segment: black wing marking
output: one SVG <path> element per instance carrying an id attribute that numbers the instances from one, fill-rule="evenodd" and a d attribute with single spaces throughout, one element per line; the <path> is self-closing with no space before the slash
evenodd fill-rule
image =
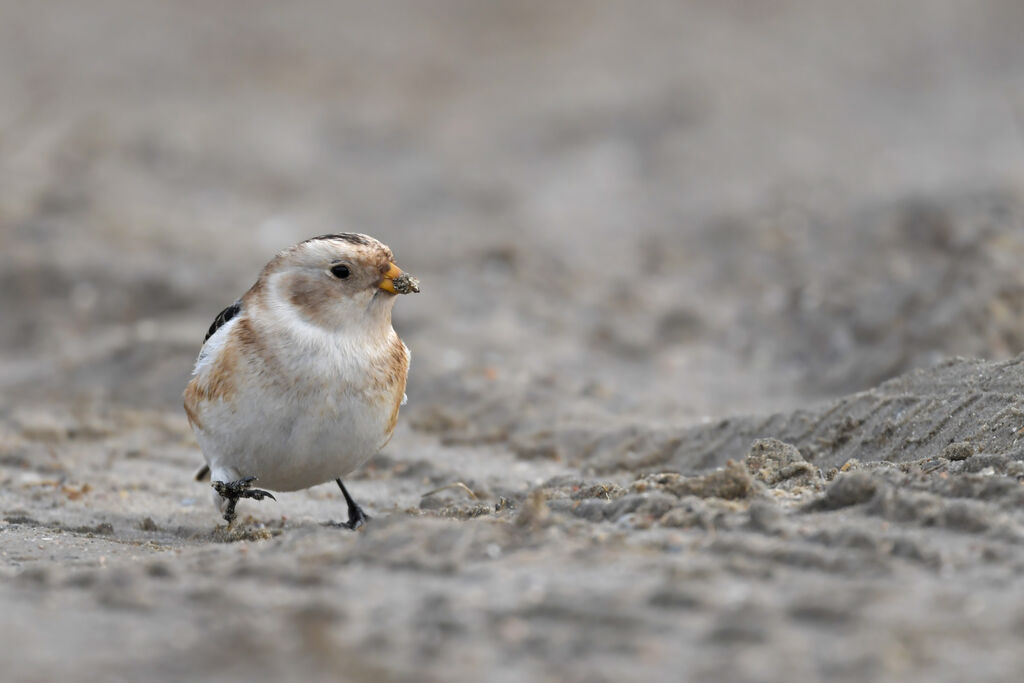
<path id="1" fill-rule="evenodd" d="M 204 344 L 215 332 L 238 314 L 241 309 L 241 300 L 234 303 L 230 306 L 222 310 L 216 317 L 209 329 L 204 339 Z"/>

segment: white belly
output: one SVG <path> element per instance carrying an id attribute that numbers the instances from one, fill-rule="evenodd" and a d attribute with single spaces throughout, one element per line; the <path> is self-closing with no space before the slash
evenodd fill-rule
<path id="1" fill-rule="evenodd" d="M 369 460 L 387 441 L 390 413 L 381 397 L 347 394 L 280 395 L 263 392 L 257 395 L 236 396 L 230 403 L 210 402 L 205 405 L 201 418 L 204 428 L 197 431 L 197 440 L 210 465 L 213 479 L 227 480 L 255 476 L 259 487 L 282 491 L 298 490 L 343 477 Z"/>

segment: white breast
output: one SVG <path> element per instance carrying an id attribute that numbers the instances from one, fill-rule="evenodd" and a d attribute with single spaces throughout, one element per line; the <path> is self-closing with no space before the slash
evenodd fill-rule
<path id="1" fill-rule="evenodd" d="M 371 458 L 389 438 L 390 420 L 400 387 L 381 387 L 368 376 L 374 354 L 381 342 L 371 345 L 321 334 L 274 350 L 279 364 L 274 377 L 268 377 L 259 358 L 249 358 L 237 368 L 238 382 L 231 400 L 203 402 L 199 416 L 203 427 L 197 431 L 197 439 L 210 465 L 213 478 L 222 480 L 253 476 L 258 478 L 258 486 L 280 491 L 297 490 L 345 476 Z M 232 320 L 206 343 L 196 367 L 196 374 L 208 372 L 224 345 Z"/>

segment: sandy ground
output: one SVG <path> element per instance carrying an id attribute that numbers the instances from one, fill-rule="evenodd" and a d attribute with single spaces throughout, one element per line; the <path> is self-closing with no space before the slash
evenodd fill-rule
<path id="1" fill-rule="evenodd" d="M 1024 665 L 1024 442 L 1024 267 L 1024 5 L 1018 2 L 474 2 L 125 2 L 0 3 L 0 668 L 3 680 L 525 680 L 908 681 L 1017 680 Z M 389 243 L 424 291 L 398 301 L 394 323 L 414 353 L 407 405 L 392 443 L 348 484 L 375 519 L 359 534 L 329 526 L 346 514 L 332 485 L 239 506 L 243 523 L 227 531 L 210 504 L 208 487 L 189 478 L 201 459 L 179 401 L 205 329 L 275 251 L 304 237 L 339 230 L 365 231 Z"/>

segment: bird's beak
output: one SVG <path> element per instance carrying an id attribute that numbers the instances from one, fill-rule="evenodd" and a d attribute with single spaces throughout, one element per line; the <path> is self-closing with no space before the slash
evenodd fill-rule
<path id="1" fill-rule="evenodd" d="M 403 272 L 398 266 L 393 263 L 389 263 L 388 270 L 383 274 L 383 278 L 379 285 L 380 288 L 393 294 L 406 294 L 412 292 L 420 292 L 418 280 Z"/>

